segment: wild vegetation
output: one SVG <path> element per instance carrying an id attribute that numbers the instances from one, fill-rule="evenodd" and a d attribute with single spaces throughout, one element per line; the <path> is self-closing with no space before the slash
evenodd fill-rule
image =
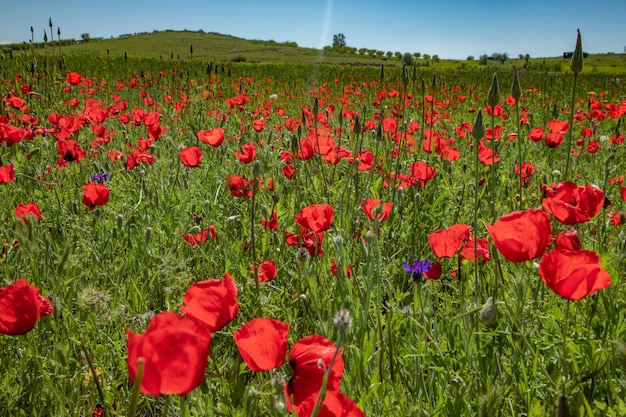
<path id="1" fill-rule="evenodd" d="M 0 415 L 110 416 L 213 415 L 263 416 L 548 415 L 620 416 L 626 414 L 626 321 L 622 312 L 626 306 L 625 153 L 622 121 L 626 112 L 626 91 L 619 74 L 592 71 L 579 55 L 560 66 L 457 65 L 453 67 L 324 65 L 308 58 L 290 63 L 256 62 L 252 51 L 234 51 L 249 58 L 244 62 L 204 55 L 200 42 L 158 44 L 161 52 L 139 57 L 139 37 L 113 49 L 123 39 L 4 54 L 0 63 L 0 310 Z"/>

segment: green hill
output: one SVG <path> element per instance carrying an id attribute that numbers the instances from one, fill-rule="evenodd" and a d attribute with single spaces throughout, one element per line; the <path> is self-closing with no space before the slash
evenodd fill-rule
<path id="1" fill-rule="evenodd" d="M 99 38 L 86 41 L 64 40 L 60 42 L 38 43 L 33 46 L 36 52 L 59 53 L 63 54 L 84 53 L 116 57 L 120 56 L 168 59 L 219 61 L 294 63 L 318 63 L 364 65 L 401 65 L 401 60 L 394 56 L 388 56 L 391 52 L 370 50 L 363 54 L 356 52 L 354 48 L 347 48 L 343 51 L 336 51 L 329 47 L 324 50 L 300 47 L 294 42 L 285 42 L 281 43 L 271 40 L 249 40 L 233 36 L 210 32 L 166 30 L 127 35 L 106 39 Z M 585 59 L 585 71 L 621 74 L 626 73 L 626 54 L 594 54 Z M 528 63 L 522 59 L 509 59 L 503 64 L 497 61 L 489 61 L 487 65 L 500 69 L 515 65 L 520 68 L 525 65 L 539 66 L 546 65 L 553 69 L 566 71 L 570 61 L 559 56 L 548 58 L 531 58 Z M 426 56 L 415 60 L 416 65 L 443 67 L 472 66 L 480 66 L 478 59 L 466 60 L 442 60 Z M 3 54 L 14 53 L 23 53 L 31 49 L 31 45 L 25 43 L 16 45 L 3 45 L 0 50 Z"/>

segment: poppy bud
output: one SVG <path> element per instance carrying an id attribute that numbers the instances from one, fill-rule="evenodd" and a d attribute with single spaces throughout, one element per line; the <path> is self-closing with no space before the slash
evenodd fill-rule
<path id="1" fill-rule="evenodd" d="M 521 88 L 517 70 L 515 66 L 513 66 L 514 76 L 511 89 L 511 95 L 517 102 L 521 96 Z"/>
<path id="2" fill-rule="evenodd" d="M 499 86 L 497 73 L 494 73 L 492 81 L 492 83 L 488 92 L 488 104 L 493 108 L 498 104 L 499 100 Z"/>
<path id="3" fill-rule="evenodd" d="M 255 160 L 253 166 L 253 171 L 252 169 L 253 174 L 253 176 L 255 179 L 260 176 L 261 171 L 260 162 L 257 160 Z"/>
<path id="4" fill-rule="evenodd" d="M 147 227 L 145 230 L 145 237 L 146 243 L 150 243 L 152 237 L 153 231 L 151 227 Z"/>
<path id="5" fill-rule="evenodd" d="M 362 130 L 360 129 L 362 129 L 359 116 L 357 115 L 355 118 L 355 120 L 353 130 L 356 135 L 360 134 Z"/>
<path id="6" fill-rule="evenodd" d="M 115 217 L 116 227 L 117 229 L 121 229 L 122 228 L 123 220 L 123 216 L 120 214 L 119 214 Z"/>
<path id="7" fill-rule="evenodd" d="M 574 74 L 578 74 L 583 68 L 583 55 L 581 35 L 579 29 L 577 29 L 578 34 L 577 35 L 577 39 L 575 49 L 573 53 L 571 58 L 570 65 L 571 69 Z"/>
<path id="8" fill-rule="evenodd" d="M 477 115 L 475 122 L 473 126 L 472 131 L 473 138 L 477 141 L 478 141 L 484 137 L 485 133 L 485 128 L 483 120 L 482 111 L 482 109 L 479 109 Z"/>
<path id="9" fill-rule="evenodd" d="M 495 302 L 492 296 L 487 299 L 487 300 L 482 307 L 480 314 L 480 318 L 483 323 L 490 326 L 496 323 L 497 319 L 497 311 L 495 307 Z"/>

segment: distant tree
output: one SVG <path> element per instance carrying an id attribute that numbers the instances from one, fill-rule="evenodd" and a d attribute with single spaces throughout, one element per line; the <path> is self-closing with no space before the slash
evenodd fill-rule
<path id="1" fill-rule="evenodd" d="M 83 33 L 82 35 L 81 33 L 81 38 L 83 42 L 89 42 L 90 38 L 90 34 L 88 33 Z"/>
<path id="2" fill-rule="evenodd" d="M 488 58 L 487 54 L 482 54 L 484 55 L 480 55 L 479 60 L 479 64 L 482 65 L 487 65 L 488 61 L 489 58 Z"/>
<path id="3" fill-rule="evenodd" d="M 377 50 L 375 55 L 376 55 L 377 58 L 383 58 L 385 56 L 385 52 L 383 51 Z"/>
<path id="4" fill-rule="evenodd" d="M 377 56 L 378 51 L 375 49 L 369 49 L 367 50 L 368 56 L 369 54 L 372 58 L 373 57 Z"/>
<path id="5" fill-rule="evenodd" d="M 410 66 L 414 65 L 414 58 L 413 54 L 409 53 L 410 52 L 405 52 L 402 56 L 402 62 L 404 66 Z"/>
<path id="6" fill-rule="evenodd" d="M 399 60 L 403 59 L 402 58 L 402 53 L 399 51 L 395 51 L 394 53 L 394 57 Z"/>
<path id="7" fill-rule="evenodd" d="M 440 59 L 438 55 L 436 54 L 432 56 L 433 63 L 434 61 L 435 63 L 440 61 Z"/>
<path id="8" fill-rule="evenodd" d="M 359 50 L 358 48 L 358 53 L 361 55 L 366 55 L 367 53 L 367 48 L 360 48 Z"/>
<path id="9" fill-rule="evenodd" d="M 465 59 L 468 61 L 472 61 L 474 60 L 474 56 L 470 55 Z"/>
<path id="10" fill-rule="evenodd" d="M 419 59 L 421 58 L 421 54 L 420 52 L 416 52 L 412 55 L 416 58 L 414 59 Z"/>
<path id="11" fill-rule="evenodd" d="M 423 55 L 423 59 L 427 60 L 431 60 L 429 59 L 431 58 L 429 54 L 423 54 L 422 57 Z"/>
<path id="12" fill-rule="evenodd" d="M 342 32 L 337 34 L 333 35 L 333 45 L 332 43 L 333 48 L 339 48 L 347 46 L 345 36 Z"/>
<path id="13" fill-rule="evenodd" d="M 391 51 L 387 51 L 385 54 L 388 59 L 390 59 L 393 57 L 394 53 Z"/>
<path id="14" fill-rule="evenodd" d="M 523 58 L 524 60 L 524 54 L 519 54 L 518 57 L 518 59 L 522 60 Z"/>

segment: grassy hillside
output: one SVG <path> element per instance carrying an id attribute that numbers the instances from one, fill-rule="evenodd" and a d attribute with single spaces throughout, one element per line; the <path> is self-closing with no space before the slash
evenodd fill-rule
<path id="1" fill-rule="evenodd" d="M 264 62 L 319 63 L 365 65 L 402 65 L 398 58 L 376 57 L 354 53 L 331 51 L 299 47 L 293 42 L 280 43 L 270 40 L 250 40 L 222 34 L 187 31 L 167 31 L 136 34 L 107 39 L 93 39 L 89 41 L 60 46 L 50 43 L 48 45 L 36 44 L 36 51 L 41 52 L 46 48 L 48 53 L 56 53 L 69 54 L 86 52 L 100 55 L 159 58 L 188 60 Z M 599 54 L 592 55 L 585 59 L 586 72 L 598 72 L 619 74 L 626 73 L 626 54 Z M 435 66 L 441 68 L 464 66 L 480 66 L 478 60 L 426 60 L 422 58 L 415 61 L 417 65 Z M 570 61 L 559 57 L 531 58 L 529 64 L 533 66 L 547 66 L 554 70 L 567 70 Z M 522 68 L 526 62 L 520 59 L 509 59 L 503 64 L 496 61 L 489 61 L 488 65 L 503 69 L 515 65 Z M 1 50 L 7 54 L 12 49 L 26 51 L 29 45 L 4 45 Z"/>

